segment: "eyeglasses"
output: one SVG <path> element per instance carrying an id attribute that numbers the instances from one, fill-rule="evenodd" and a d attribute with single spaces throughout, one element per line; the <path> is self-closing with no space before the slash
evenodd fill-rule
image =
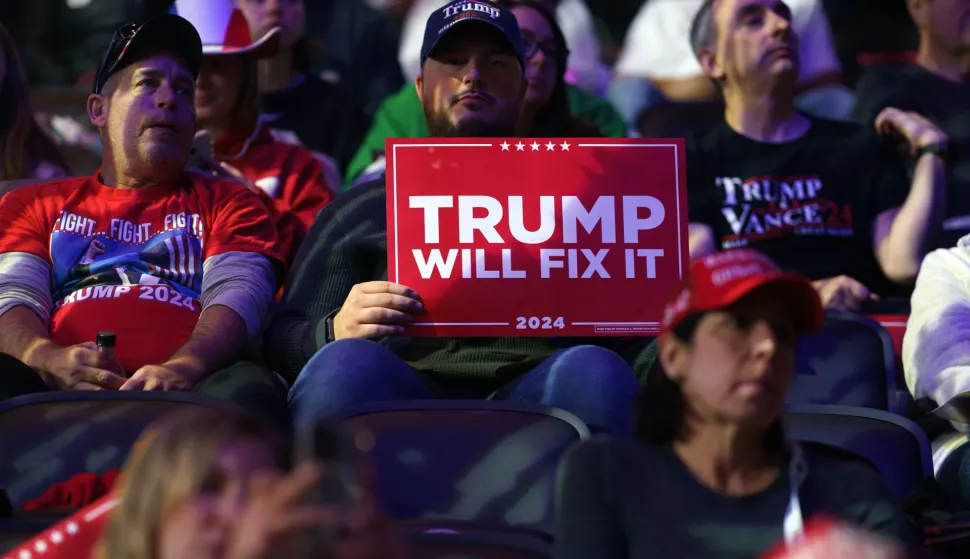
<path id="1" fill-rule="evenodd" d="M 522 42 L 524 51 L 523 53 L 526 59 L 530 59 L 536 55 L 537 55 L 540 50 L 545 54 L 547 58 L 554 60 L 558 59 L 560 55 L 560 51 L 555 42 L 551 40 L 540 42 L 536 42 L 526 37 L 523 37 Z"/>
<path id="2" fill-rule="evenodd" d="M 110 42 L 99 67 L 98 79 L 94 85 L 100 89 L 103 85 L 103 81 L 115 71 L 123 55 L 138 31 L 142 28 L 141 24 L 130 22 L 123 25 L 117 28 Z"/>

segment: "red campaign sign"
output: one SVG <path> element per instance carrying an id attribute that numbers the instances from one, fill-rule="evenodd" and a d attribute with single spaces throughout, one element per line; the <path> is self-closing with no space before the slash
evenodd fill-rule
<path id="1" fill-rule="evenodd" d="M 434 139 L 391 139 L 387 141 L 388 279 L 415 289 L 425 303 L 426 313 L 407 329 L 410 336 L 621 336 L 657 334 L 666 299 L 676 291 L 687 265 L 688 251 L 685 156 L 683 140 L 607 139 Z"/>
<path id="2" fill-rule="evenodd" d="M 86 559 L 92 556 L 103 529 L 118 501 L 116 495 L 110 494 L 82 509 L 4 554 L 0 554 L 0 559 Z"/>

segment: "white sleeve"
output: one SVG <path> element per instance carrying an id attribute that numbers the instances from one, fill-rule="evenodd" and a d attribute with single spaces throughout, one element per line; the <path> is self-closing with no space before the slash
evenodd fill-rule
<path id="1" fill-rule="evenodd" d="M 563 0 L 557 8 L 556 17 L 570 51 L 567 68 L 576 78 L 576 85 L 586 90 L 599 93 L 604 91 L 609 81 L 611 72 L 602 61 L 601 48 L 591 13 L 582 0 Z"/>
<path id="2" fill-rule="evenodd" d="M 970 248 L 964 245 L 965 238 L 957 248 L 937 250 L 927 255 L 922 264 L 912 297 L 911 312 L 903 342 L 902 357 L 907 386 L 915 398 L 929 397 L 941 406 L 957 394 L 970 390 L 970 288 Z"/>
<path id="3" fill-rule="evenodd" d="M 0 316 L 18 306 L 24 306 L 32 310 L 45 325 L 49 325 L 53 304 L 50 291 L 51 279 L 51 267 L 45 260 L 33 254 L 22 252 L 10 252 L 0 254 Z"/>
<path id="4" fill-rule="evenodd" d="M 840 72 L 841 68 L 834 46 L 828 19 L 820 0 L 802 0 L 794 3 L 793 9 L 793 26 L 799 37 L 799 49 L 801 64 L 799 80 L 804 83 L 827 73 Z"/>
<path id="5" fill-rule="evenodd" d="M 275 271 L 271 261 L 262 254 L 236 251 L 224 253 L 207 258 L 203 264 L 203 277 L 201 298 L 202 312 L 211 306 L 220 305 L 229 307 L 239 315 L 245 323 L 249 340 L 255 339 L 261 332 L 268 310 L 276 289 Z"/>
<path id="6" fill-rule="evenodd" d="M 427 21 L 429 17 L 435 10 L 445 6 L 448 2 L 444 0 L 415 0 L 405 18 L 402 28 L 398 59 L 406 83 L 413 82 L 421 71 L 421 65 L 420 58 Z"/>
<path id="7" fill-rule="evenodd" d="M 621 55 L 616 66 L 616 74 L 664 80 L 687 79 L 703 75 L 703 71 L 690 46 L 689 32 L 692 21 L 704 0 L 648 0 L 635 17 L 627 33 Z"/>

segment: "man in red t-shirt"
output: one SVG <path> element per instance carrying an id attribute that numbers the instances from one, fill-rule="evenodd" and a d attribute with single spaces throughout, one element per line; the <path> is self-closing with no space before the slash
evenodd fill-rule
<path id="1" fill-rule="evenodd" d="M 192 97 L 202 58 L 201 40 L 193 26 L 181 17 L 164 14 L 142 25 L 128 24 L 117 31 L 100 68 L 86 108 L 105 145 L 101 169 L 94 175 L 19 188 L 0 199 L 0 351 L 28 366 L 5 365 L 0 372 L 0 398 L 45 388 L 69 390 L 194 390 L 229 397 L 282 417 L 286 407 L 271 371 L 239 361 L 249 341 L 257 338 L 277 284 L 281 258 L 271 217 L 263 201 L 243 186 L 185 170 L 197 124 Z M 118 368 L 105 361 L 93 343 L 100 331 L 116 332 Z"/>

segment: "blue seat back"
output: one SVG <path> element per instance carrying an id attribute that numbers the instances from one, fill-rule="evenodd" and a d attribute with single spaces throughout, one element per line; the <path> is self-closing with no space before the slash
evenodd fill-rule
<path id="1" fill-rule="evenodd" d="M 27 500 L 39 497 L 53 484 L 65 481 L 74 475 L 87 472 L 100 474 L 112 469 L 120 469 L 131 447 L 147 425 L 166 414 L 190 406 L 232 406 L 228 402 L 188 393 L 137 392 L 105 392 L 52 392 L 19 397 L 0 403 L 0 486 L 7 492 L 16 511 Z"/>
<path id="2" fill-rule="evenodd" d="M 821 331 L 800 339 L 796 353 L 796 374 L 788 393 L 787 401 L 791 404 L 820 404 L 854 406 L 896 411 L 895 361 L 891 336 L 881 325 L 867 317 L 849 313 L 829 312 Z"/>
<path id="3" fill-rule="evenodd" d="M 862 457 L 875 466 L 886 480 L 896 496 L 901 500 L 907 498 L 920 484 L 924 479 L 933 476 L 932 456 L 929 441 L 924 432 L 911 420 L 886 411 L 842 406 L 807 405 L 803 406 L 792 406 L 784 413 L 783 418 L 789 437 L 794 440 L 815 442 L 837 447 Z"/>
<path id="4" fill-rule="evenodd" d="M 552 534 L 555 473 L 560 458 L 572 444 L 589 436 L 588 428 L 574 416 L 563 411 L 530 405 L 487 401 L 422 400 L 374 405 L 350 410 L 335 419 L 354 441 L 372 441 L 372 455 L 377 463 L 379 491 L 384 507 L 392 517 L 400 519 L 440 519 L 529 529 Z"/>

